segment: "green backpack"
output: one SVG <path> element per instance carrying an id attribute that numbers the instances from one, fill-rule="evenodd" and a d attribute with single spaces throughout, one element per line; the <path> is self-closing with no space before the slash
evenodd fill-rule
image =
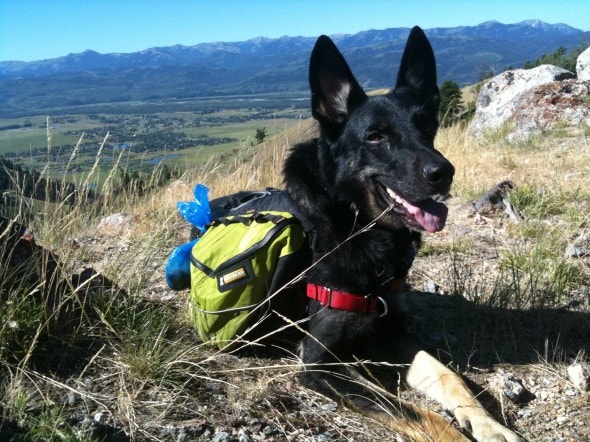
<path id="1" fill-rule="evenodd" d="M 213 221 L 193 248 L 190 258 L 191 264 L 191 290 L 189 300 L 189 315 L 202 340 L 223 350 L 236 339 L 251 338 L 253 329 L 266 334 L 273 328 L 261 327 L 274 310 L 291 314 L 297 308 L 298 298 L 292 287 L 285 288 L 306 266 L 305 233 L 299 221 L 288 212 L 266 211 L 251 211 L 244 214 L 224 217 Z"/>

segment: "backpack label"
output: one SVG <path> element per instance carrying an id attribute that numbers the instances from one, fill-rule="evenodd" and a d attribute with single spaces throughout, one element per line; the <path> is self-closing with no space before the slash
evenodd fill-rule
<path id="1" fill-rule="evenodd" d="M 220 287 L 224 287 L 223 286 L 243 279 L 247 277 L 248 276 L 244 267 L 237 269 L 225 275 L 220 276 Z"/>
<path id="2" fill-rule="evenodd" d="M 237 264 L 217 275 L 217 287 L 220 292 L 226 292 L 249 282 L 252 278 L 254 271 L 252 267 L 251 259 L 247 259 Z"/>

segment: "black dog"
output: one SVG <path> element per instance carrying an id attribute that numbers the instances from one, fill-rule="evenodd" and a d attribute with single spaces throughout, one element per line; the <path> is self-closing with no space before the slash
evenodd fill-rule
<path id="1" fill-rule="evenodd" d="M 454 176 L 454 167 L 432 145 L 438 127 L 437 114 L 440 100 L 433 51 L 423 31 L 416 27 L 411 31 L 402 59 L 396 85 L 392 92 L 379 96 L 367 96 L 352 74 L 348 65 L 332 41 L 326 36 L 319 37 L 311 56 L 310 77 L 313 116 L 319 122 L 319 138 L 295 146 L 286 161 L 284 168 L 286 191 L 298 213 L 314 226 L 313 265 L 307 274 L 308 312 L 309 317 L 308 334 L 301 343 L 301 354 L 305 367 L 300 379 L 305 386 L 326 394 L 341 396 L 363 410 L 374 408 L 370 388 L 350 374 L 350 368 L 340 362 L 373 361 L 390 363 L 389 367 L 381 365 L 371 369 L 371 374 L 385 387 L 395 387 L 398 377 L 391 364 L 409 364 L 405 374 L 406 382 L 439 402 L 454 414 L 459 424 L 479 441 L 496 440 L 518 441 L 520 437 L 495 421 L 478 402 L 459 376 L 422 350 L 404 334 L 396 293 L 406 277 L 420 241 L 421 231 L 436 232 L 444 228 L 448 208 L 441 201 L 447 197 Z"/>

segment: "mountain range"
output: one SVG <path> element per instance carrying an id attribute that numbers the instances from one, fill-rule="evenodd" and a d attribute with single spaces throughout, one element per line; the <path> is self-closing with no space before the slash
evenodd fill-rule
<path id="1" fill-rule="evenodd" d="M 192 46 L 155 47 L 138 52 L 101 54 L 90 50 L 53 59 L 28 62 L 0 61 L 0 116 L 14 116 L 45 112 L 59 108 L 106 103 L 167 100 L 186 100 L 217 96 L 302 92 L 307 91 L 307 62 L 316 37 L 284 37 L 274 39 L 261 37 L 241 42 L 204 43 Z M 501 72 L 507 67 L 518 67 L 560 47 L 571 48 L 590 41 L 590 34 L 563 24 L 548 24 L 535 19 L 507 25 L 492 20 L 476 26 L 426 29 L 436 55 L 439 81 L 452 80 L 462 85 L 476 82 L 483 72 Z M 391 28 L 382 30 L 370 30 L 351 35 L 343 34 L 331 36 L 345 56 L 360 83 L 370 88 L 391 87 L 410 28 Z"/>

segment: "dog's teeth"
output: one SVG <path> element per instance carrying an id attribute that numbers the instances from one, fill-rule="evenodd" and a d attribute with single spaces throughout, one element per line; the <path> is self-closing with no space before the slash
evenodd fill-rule
<path id="1" fill-rule="evenodd" d="M 403 201 L 405 201 L 391 189 L 386 187 L 386 190 L 389 197 L 395 202 L 403 205 Z"/>
<path id="2" fill-rule="evenodd" d="M 392 200 L 397 201 L 399 198 L 397 194 L 392 190 L 391 189 L 386 187 L 387 194 L 391 197 Z"/>

